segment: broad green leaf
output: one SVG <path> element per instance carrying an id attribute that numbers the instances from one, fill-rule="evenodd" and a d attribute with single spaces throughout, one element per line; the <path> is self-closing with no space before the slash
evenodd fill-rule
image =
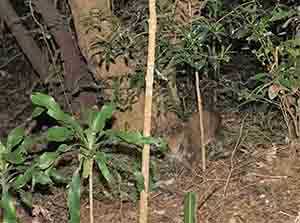
<path id="1" fill-rule="evenodd" d="M 32 177 L 32 175 L 35 169 L 35 166 L 32 166 L 30 167 L 26 170 L 24 174 L 21 174 L 16 177 L 13 183 L 13 187 L 16 189 L 19 189 L 26 185 L 31 179 Z"/>
<path id="2" fill-rule="evenodd" d="M 138 191 L 141 192 L 143 189 L 144 191 L 144 178 L 141 172 L 139 171 L 134 171 L 134 177 L 136 181 L 137 185 L 136 183 Z"/>
<path id="3" fill-rule="evenodd" d="M 53 128 L 49 128 L 47 132 L 47 137 L 49 141 L 62 142 L 67 140 L 73 137 L 73 131 L 65 127 L 51 127 Z"/>
<path id="4" fill-rule="evenodd" d="M 65 124 L 69 125 L 70 126 L 75 130 L 77 131 L 80 127 L 81 128 L 79 121 L 76 120 L 75 117 L 72 116 L 66 113 L 65 114 L 65 115 L 62 120 L 64 123 Z"/>
<path id="5" fill-rule="evenodd" d="M 49 170 L 49 176 L 57 183 L 67 183 L 69 179 L 69 177 L 66 177 L 59 172 L 54 168 L 51 168 L 50 172 Z"/>
<path id="6" fill-rule="evenodd" d="M 293 88 L 292 87 L 292 81 L 288 79 L 284 78 L 283 78 L 279 80 L 280 84 L 289 89 Z"/>
<path id="7" fill-rule="evenodd" d="M 290 10 L 283 8 L 276 7 L 272 12 L 272 17 L 268 20 L 271 22 L 277 21 L 280 20 L 287 18 L 291 15 L 292 15 L 293 11 L 294 10 Z"/>
<path id="8" fill-rule="evenodd" d="M 184 203 L 184 223 L 195 223 L 196 221 L 196 196 L 194 192 L 189 192 L 185 194 Z"/>
<path id="9" fill-rule="evenodd" d="M 61 110 L 52 110 L 48 109 L 47 114 L 56 120 L 59 121 L 63 122 L 63 124 L 68 124 L 69 120 L 71 116 L 63 111 Z"/>
<path id="10" fill-rule="evenodd" d="M 54 112 L 50 110 L 46 113 L 55 119 L 62 122 L 64 126 L 73 130 L 74 130 L 77 135 L 83 140 L 84 136 L 82 127 L 80 126 L 79 122 L 76 121 L 74 117 L 73 117 L 68 114 L 61 111 L 62 112 Z"/>
<path id="11" fill-rule="evenodd" d="M 7 192 L 3 192 L 2 195 L 1 205 L 3 210 L 3 223 L 16 223 L 17 221 L 16 211 L 13 200 L 9 193 Z"/>
<path id="12" fill-rule="evenodd" d="M 93 121 L 95 118 L 98 112 L 96 109 L 92 108 L 82 108 L 81 111 L 81 115 L 84 122 L 86 124 L 89 126 L 91 126 Z"/>
<path id="13" fill-rule="evenodd" d="M 89 175 L 90 173 L 90 169 L 92 162 L 92 160 L 85 158 L 83 160 L 83 165 L 82 176 L 85 180 Z"/>
<path id="14" fill-rule="evenodd" d="M 157 166 L 155 161 L 151 160 L 150 161 L 150 170 L 149 170 L 151 178 L 150 176 L 149 181 L 149 190 L 152 191 L 155 189 L 155 182 L 159 181 L 158 176 Z M 140 168 L 140 163 L 139 166 Z"/>
<path id="15" fill-rule="evenodd" d="M 0 140 L 0 171 L 3 171 L 6 165 L 6 161 L 3 159 L 3 155 L 6 150 L 6 148 L 2 143 Z"/>
<path id="16" fill-rule="evenodd" d="M 23 154 L 27 154 L 27 152 L 26 148 L 25 148 L 23 143 L 24 143 L 24 139 L 23 141 L 16 149 L 14 149 L 12 153 L 20 154 L 25 155 Z M 31 142 L 28 142 L 28 139 L 26 143 L 29 143 Z"/>
<path id="17" fill-rule="evenodd" d="M 68 200 L 67 202 L 70 216 L 69 223 L 80 223 L 80 179 L 79 172 L 78 170 L 74 173 L 68 192 Z"/>
<path id="18" fill-rule="evenodd" d="M 138 131 L 129 131 L 113 129 L 110 129 L 105 131 L 105 135 L 110 136 L 108 137 L 120 138 L 120 139 L 125 141 L 129 143 L 138 144 L 136 141 L 138 141 L 143 137 L 141 133 Z"/>
<path id="19" fill-rule="evenodd" d="M 102 107 L 100 112 L 97 112 L 97 113 L 92 121 L 90 128 L 92 131 L 97 133 L 102 131 L 104 127 L 107 120 L 111 118 L 113 113 L 115 109 L 113 105 L 114 104 L 107 104 L 109 105 L 105 105 Z"/>
<path id="20" fill-rule="evenodd" d="M 70 125 L 76 130 L 78 131 L 78 125 L 81 126 L 68 114 L 63 112 L 60 107 L 55 101 L 52 97 L 45 94 L 39 93 L 34 93 L 33 95 L 32 93 L 31 99 L 34 104 L 44 107 L 48 109 L 47 114 L 51 116 L 53 118 L 59 121 L 61 121 L 65 124 Z"/>
<path id="21" fill-rule="evenodd" d="M 94 149 L 95 144 L 96 140 L 96 133 L 90 129 L 87 129 L 84 131 L 87 139 L 87 145 L 89 145 L 88 149 L 90 150 Z"/>
<path id="22" fill-rule="evenodd" d="M 204 62 L 198 63 L 194 63 L 196 62 L 190 63 L 190 65 L 198 71 L 200 71 L 206 64 L 204 60 L 202 61 Z"/>
<path id="23" fill-rule="evenodd" d="M 53 183 L 50 177 L 45 173 L 40 171 L 36 171 L 33 176 L 33 185 L 37 184 L 37 183 L 42 185 L 46 185 L 51 184 Z"/>
<path id="24" fill-rule="evenodd" d="M 38 164 L 39 168 L 44 169 L 42 170 L 46 169 L 52 165 L 58 157 L 59 155 L 59 153 L 55 151 L 56 152 L 46 152 L 41 155 L 38 160 Z"/>
<path id="25" fill-rule="evenodd" d="M 146 137 L 142 135 L 139 131 L 132 131 L 114 130 L 108 130 L 104 133 L 108 136 L 117 137 L 123 140 L 128 143 L 137 145 L 141 146 L 144 144 L 154 144 L 158 146 L 160 146 L 162 142 L 161 140 L 153 138 L 154 137 Z"/>
<path id="26" fill-rule="evenodd" d="M 16 151 L 8 153 L 4 153 L 3 156 L 3 157 L 7 162 L 18 165 L 19 164 L 20 164 L 24 163 L 25 159 L 25 158 L 22 153 L 18 152 L 18 150 L 16 150 Z"/>
<path id="27" fill-rule="evenodd" d="M 66 145 L 67 144 L 62 144 L 58 147 L 57 152 L 62 153 L 64 153 L 72 150 L 72 146 Z"/>
<path id="28" fill-rule="evenodd" d="M 7 140 L 7 152 L 10 152 L 12 148 L 21 142 L 25 134 L 24 129 L 19 127 L 18 127 L 14 129 L 9 133 Z"/>
<path id="29" fill-rule="evenodd" d="M 19 192 L 21 200 L 27 207 L 32 208 L 32 194 L 31 192 L 27 192 L 23 190 L 19 190 Z"/>
<path id="30" fill-rule="evenodd" d="M 31 116 L 33 119 L 37 117 L 42 114 L 45 110 L 45 108 L 41 107 L 36 107 L 32 113 Z"/>
<path id="31" fill-rule="evenodd" d="M 257 74 L 253 77 L 250 79 L 253 79 L 257 81 L 262 81 L 271 76 L 270 75 L 269 73 L 259 73 Z"/>
<path id="32" fill-rule="evenodd" d="M 21 145 L 20 146 L 24 151 L 25 154 L 31 147 L 34 143 L 34 142 L 33 138 L 29 137 L 25 137 Z"/>
<path id="33" fill-rule="evenodd" d="M 101 173 L 108 183 L 111 183 L 113 179 L 113 178 L 107 166 L 107 161 L 105 155 L 105 153 L 101 152 L 97 152 L 95 158 L 97 164 L 99 169 L 100 169 Z"/>
<path id="34" fill-rule="evenodd" d="M 41 93 L 36 92 L 38 93 L 34 93 L 31 95 L 31 99 L 33 103 L 34 104 L 43 107 L 47 108 L 47 109 L 52 111 L 57 112 L 61 111 L 61 109 L 59 105 L 56 102 L 54 98 L 48 95 Z"/>

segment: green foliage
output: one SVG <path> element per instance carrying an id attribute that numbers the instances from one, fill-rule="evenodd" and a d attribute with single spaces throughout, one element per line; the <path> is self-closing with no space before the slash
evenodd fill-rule
<path id="1" fill-rule="evenodd" d="M 7 137 L 6 143 L 0 141 L 0 180 L 2 193 L 1 200 L 1 206 L 3 210 L 3 221 L 8 223 L 12 222 L 16 222 L 16 211 L 13 202 L 13 200 L 10 194 L 11 191 L 20 192 L 21 187 L 25 185 L 24 181 L 20 182 L 19 187 L 15 184 L 19 176 L 23 173 L 26 168 L 26 158 L 27 150 L 31 143 L 31 140 L 25 134 L 24 129 L 17 127 L 10 132 Z M 27 194 L 23 191 L 21 198 L 30 197 L 31 195 Z M 30 207 L 32 205 L 27 198 L 27 203 Z"/>
<path id="2" fill-rule="evenodd" d="M 62 154 L 68 152 L 72 148 L 65 144 L 61 144 L 57 150 L 52 152 L 45 152 L 39 156 L 34 158 L 31 162 L 22 168 L 23 172 L 18 174 L 15 178 L 13 185 L 15 189 L 20 189 L 28 183 L 31 182 L 32 189 L 33 191 L 36 184 L 47 185 L 52 184 L 55 182 L 61 183 L 65 183 L 64 177 L 60 175 L 57 171 L 54 166 L 55 161 L 59 159 Z"/>
<path id="3" fill-rule="evenodd" d="M 132 30 L 136 27 L 132 27 L 129 29 L 124 29 L 120 26 L 118 18 L 114 16 L 108 14 L 102 10 L 97 9 L 93 9 L 84 16 L 82 17 L 81 22 L 84 27 L 86 27 L 86 31 L 87 33 L 92 30 L 97 32 L 95 40 L 89 47 L 89 49 L 92 53 L 92 57 L 97 56 L 100 58 L 99 64 L 100 66 L 105 65 L 105 67 L 108 71 L 110 65 L 115 63 L 116 59 L 121 55 L 125 63 L 127 64 L 131 58 L 132 48 L 137 46 L 141 40 L 142 34 L 135 35 Z"/>
<path id="4" fill-rule="evenodd" d="M 108 163 L 108 159 L 106 157 L 105 153 L 98 151 L 95 156 L 95 160 L 98 166 L 98 167 L 106 181 L 110 184 L 113 183 L 113 178 L 106 164 Z"/>
<path id="5" fill-rule="evenodd" d="M 184 201 L 184 223 L 195 223 L 196 221 L 196 202 L 196 196 L 194 192 L 189 192 L 185 194 Z"/>
<path id="6" fill-rule="evenodd" d="M 245 38 L 250 43 L 255 43 L 257 47 L 251 50 L 265 68 L 267 72 L 257 74 L 253 79 L 257 81 L 259 86 L 254 91 L 249 94 L 244 92 L 243 98 L 256 100 L 256 97 L 263 99 L 267 99 L 267 95 L 270 88 L 273 88 L 274 84 L 278 84 L 285 88 L 292 90 L 295 86 L 298 86 L 298 79 L 295 68 L 296 58 L 300 57 L 300 52 L 299 48 L 300 44 L 299 39 L 292 36 L 288 39 L 286 35 L 282 35 L 273 31 L 273 27 L 275 22 L 277 27 L 279 22 L 282 24 L 281 27 L 285 27 L 288 21 L 295 16 L 295 9 L 285 7 L 281 5 L 276 5 L 273 9 L 266 11 L 262 10 L 260 5 L 255 2 L 244 7 L 240 8 L 240 13 L 237 13 L 233 16 L 237 30 L 235 37 L 240 39 Z M 274 95 L 271 95 L 270 100 L 275 99 Z"/>
<path id="7" fill-rule="evenodd" d="M 84 122 L 88 127 L 84 129 L 72 116 L 62 111 L 59 106 L 52 97 L 39 93 L 32 94 L 32 102 L 36 105 L 41 106 L 36 108 L 38 109 L 43 108 L 49 115 L 57 120 L 63 126 L 50 128 L 47 131 L 48 140 L 61 142 L 67 140 L 77 137 L 79 141 L 80 151 L 83 167 L 83 172 L 85 177 L 89 177 L 86 170 L 91 165 L 88 160 L 95 160 L 97 163 L 99 168 L 105 179 L 110 181 L 112 177 L 109 172 L 107 165 L 108 161 L 105 157 L 105 153 L 101 152 L 102 147 L 107 145 L 110 142 L 126 142 L 129 144 L 134 144 L 141 146 L 146 143 L 149 144 L 155 144 L 160 145 L 159 141 L 149 137 L 143 137 L 143 135 L 138 132 L 130 132 L 119 130 L 104 130 L 105 123 L 111 118 L 115 109 L 113 104 L 104 105 L 100 111 L 93 109 L 86 109 L 84 116 Z M 63 152 L 71 150 L 72 147 L 63 144 L 61 148 L 65 148 L 62 150 L 60 149 L 54 152 L 48 152 L 43 154 L 39 159 L 39 168 L 44 169 L 50 167 L 59 156 Z"/>
<path id="8" fill-rule="evenodd" d="M 299 20 L 299 13 L 296 9 L 279 4 L 264 11 L 262 7 L 257 1 L 253 1 L 243 7 L 239 7 L 239 11 L 232 15 L 233 24 L 236 27 L 235 38 L 247 40 L 249 44 L 252 44 L 252 52 L 260 62 L 266 71 L 258 74 L 252 79 L 257 83 L 255 89 L 244 89 L 240 94 L 240 99 L 243 100 L 243 104 L 252 101 L 260 101 L 269 103 L 278 107 L 283 113 L 284 118 L 289 129 L 291 129 L 289 120 L 292 120 L 292 124 L 295 131 L 295 136 L 300 138 L 300 127 L 296 121 L 300 115 L 298 107 L 299 107 L 300 71 L 299 67 L 300 49 L 300 45 L 299 30 L 295 29 Z"/>
<path id="9" fill-rule="evenodd" d="M 5 223 L 17 223 L 16 210 L 14 206 L 12 198 L 8 192 L 3 192 L 5 193 L 2 193 L 1 207 L 3 208 L 3 217 L 2 222 Z"/>
<path id="10" fill-rule="evenodd" d="M 77 170 L 76 170 L 73 175 L 72 180 L 69 186 L 68 195 L 68 207 L 70 215 L 69 223 L 79 223 L 80 221 L 80 179 L 79 171 Z"/>
<path id="11" fill-rule="evenodd" d="M 218 20 L 224 13 L 222 1 L 207 1 L 204 5 L 208 12 L 204 15 L 198 17 L 194 17 L 189 23 L 183 24 L 178 24 L 178 22 L 174 21 L 174 17 L 167 17 L 161 20 L 161 30 L 157 50 L 157 64 L 158 68 L 162 74 L 165 74 L 168 70 L 170 64 L 175 67 L 178 65 L 186 65 L 194 71 L 208 71 L 211 67 L 213 72 L 207 72 L 217 79 L 220 77 L 219 68 L 222 63 L 229 61 L 230 50 L 231 46 L 227 41 L 229 35 L 225 28 L 226 23 L 223 19 Z M 176 39 L 169 36 L 173 37 L 176 36 Z"/>
<path id="12" fill-rule="evenodd" d="M 42 109 L 50 116 L 58 121 L 61 126 L 48 129 L 46 135 L 49 141 L 61 142 L 75 140 L 78 148 L 80 164 L 78 168 L 77 173 L 73 176 L 69 192 L 68 204 L 70 212 L 71 222 L 77 222 L 78 217 L 75 212 L 79 210 L 76 203 L 79 198 L 79 172 L 82 178 L 92 178 L 92 173 L 91 169 L 95 161 L 101 175 L 112 188 L 116 181 L 110 164 L 111 160 L 111 156 L 103 151 L 111 144 L 116 144 L 123 142 L 137 146 L 136 148 L 140 147 L 144 144 L 155 144 L 160 146 L 160 141 L 149 137 L 145 137 L 139 132 L 130 132 L 126 131 L 105 129 L 106 122 L 112 118 L 115 107 L 112 103 L 104 105 L 100 111 L 93 109 L 85 109 L 82 117 L 83 124 L 78 121 L 72 116 L 62 111 L 60 107 L 51 96 L 40 93 L 34 93 L 31 98 L 33 103 L 38 106 L 33 113 L 39 114 Z M 33 180 L 42 184 L 47 184 L 52 182 L 51 178 L 57 174 L 55 171 L 53 175 L 55 161 L 64 153 L 71 150 L 75 151 L 74 145 L 62 144 L 56 151 L 46 152 L 39 156 L 34 165 L 19 177 L 24 179 L 20 182 L 25 182 L 37 168 L 40 170 Z M 141 174 L 134 171 L 134 177 L 137 181 L 137 185 L 141 185 Z M 19 183 L 20 187 L 23 184 Z"/>

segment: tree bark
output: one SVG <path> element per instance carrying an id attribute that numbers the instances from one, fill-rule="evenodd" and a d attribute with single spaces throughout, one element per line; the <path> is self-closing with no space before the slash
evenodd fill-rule
<path id="1" fill-rule="evenodd" d="M 67 88 L 70 90 L 74 89 L 79 83 L 78 82 L 83 79 L 87 79 L 92 80 L 88 71 L 87 65 L 81 59 L 79 50 L 76 46 L 71 32 L 67 30 L 64 20 L 61 15 L 54 6 L 47 0 L 34 0 L 33 2 L 36 8 L 41 14 L 45 22 L 49 28 L 55 39 L 60 48 L 61 53 L 64 65 L 65 73 L 65 79 Z"/>
<path id="2" fill-rule="evenodd" d="M 109 78 L 122 76 L 133 72 L 136 66 L 133 64 L 126 65 L 122 56 L 115 58 L 115 63 L 110 64 L 107 70 L 104 62 L 100 67 L 99 65 L 102 57 L 101 46 L 92 49 L 91 46 L 97 42 L 97 37 L 103 39 L 109 43 L 112 35 L 117 31 L 117 27 L 119 24 L 118 18 L 113 15 L 110 8 L 110 1 L 104 0 L 73 0 L 69 2 L 73 17 L 74 24 L 78 40 L 78 44 L 81 51 L 94 75 L 95 78 L 103 80 Z M 100 15 L 98 16 L 92 15 L 96 12 Z M 108 94 L 112 94 L 109 91 Z"/>
<path id="3" fill-rule="evenodd" d="M 98 33 L 98 30 L 93 29 L 89 29 L 88 33 L 86 29 L 91 27 L 85 27 L 82 22 L 83 15 L 84 16 L 88 16 L 89 12 L 93 10 L 98 9 L 106 13 L 109 9 L 107 4 L 107 0 L 87 0 L 89 1 L 81 0 L 71 0 L 69 2 L 72 12 L 74 24 L 75 27 L 78 40 L 78 44 L 84 57 L 85 57 L 87 61 L 91 60 L 92 56 L 89 49 L 91 44 L 95 41 L 95 38 Z"/>
<path id="4" fill-rule="evenodd" d="M 37 45 L 34 40 L 29 33 L 21 23 L 19 18 L 14 9 L 8 0 L 0 0 L 0 16 L 5 22 L 12 33 L 16 39 L 19 45 L 30 62 L 33 68 L 43 81 L 48 77 L 48 71 L 49 63 L 47 59 L 46 55 L 43 54 L 41 50 Z"/>
<path id="5" fill-rule="evenodd" d="M 69 108 L 72 113 L 79 113 L 82 106 L 85 107 L 89 107 L 95 105 L 97 102 L 97 91 L 93 92 L 89 91 L 90 92 L 85 91 L 84 87 L 92 86 L 92 84 L 94 81 L 87 64 L 83 61 L 79 50 L 73 37 L 71 32 L 67 28 L 65 21 L 62 16 L 52 4 L 47 0 L 33 0 L 34 5 L 37 10 L 42 16 L 46 24 L 49 28 L 57 43 L 60 49 L 61 54 L 64 66 L 64 73 L 65 83 L 67 87 L 67 93 L 66 91 L 67 98 L 70 102 L 64 100 L 64 107 Z M 74 91 L 78 95 L 74 99 Z"/>

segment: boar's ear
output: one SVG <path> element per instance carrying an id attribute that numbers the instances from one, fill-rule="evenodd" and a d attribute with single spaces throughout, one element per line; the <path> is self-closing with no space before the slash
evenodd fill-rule
<path id="1" fill-rule="evenodd" d="M 176 154 L 182 152 L 181 150 L 186 146 L 185 143 L 185 136 L 184 131 L 178 131 L 178 132 L 169 136 L 167 136 L 167 141 L 168 147 L 171 153 Z"/>
<path id="2" fill-rule="evenodd" d="M 167 118 L 166 113 L 162 112 L 159 114 L 158 121 L 159 122 L 157 122 L 160 129 L 161 129 L 166 126 L 167 126 L 168 121 Z"/>
<path id="3" fill-rule="evenodd" d="M 167 116 L 170 123 L 174 124 L 178 124 L 180 121 L 179 117 L 178 116 L 175 112 L 167 112 Z"/>
<path id="4" fill-rule="evenodd" d="M 179 122 L 180 124 L 180 120 L 175 112 L 164 112 L 160 114 L 159 119 L 159 126 L 163 128 L 166 127 L 172 127 L 178 125 Z"/>

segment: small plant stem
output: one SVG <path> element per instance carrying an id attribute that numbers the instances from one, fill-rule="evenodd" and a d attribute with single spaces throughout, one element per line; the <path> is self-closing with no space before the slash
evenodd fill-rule
<path id="1" fill-rule="evenodd" d="M 200 91 L 199 86 L 199 76 L 197 70 L 195 73 L 195 82 L 197 97 L 198 106 L 199 114 L 199 118 L 200 134 L 201 148 L 202 166 L 203 171 L 207 170 L 206 169 L 206 151 L 204 141 L 204 135 L 203 118 L 203 113 L 202 100 Z"/>
<path id="2" fill-rule="evenodd" d="M 151 132 L 152 101 L 153 89 L 153 77 L 155 65 L 155 55 L 156 41 L 155 43 L 157 21 L 156 12 L 156 0 L 149 0 L 149 38 L 148 47 L 147 70 L 146 77 L 145 84 L 146 82 L 145 99 L 144 122 L 144 128 L 143 132 L 144 136 L 150 136 Z M 142 190 L 140 197 L 140 208 L 139 223 L 148 223 L 148 205 L 149 175 L 150 145 L 145 144 L 143 149 L 142 158 L 142 172 L 144 179 L 144 190 Z"/>
<path id="3" fill-rule="evenodd" d="M 225 198 L 227 194 L 227 192 L 228 186 L 230 182 L 230 180 L 232 176 L 232 174 L 234 170 L 234 157 L 237 150 L 241 142 L 243 130 L 245 121 L 248 116 L 247 114 L 243 119 L 240 129 L 239 134 L 239 136 L 235 146 L 231 154 L 230 165 L 230 171 L 226 180 L 226 183 L 224 187 L 224 192 L 223 194 Z"/>
<path id="4" fill-rule="evenodd" d="M 90 167 L 89 182 L 89 198 L 90 214 L 90 223 L 94 223 L 93 206 L 93 163 L 94 163 L 92 158 L 91 161 Z"/>

